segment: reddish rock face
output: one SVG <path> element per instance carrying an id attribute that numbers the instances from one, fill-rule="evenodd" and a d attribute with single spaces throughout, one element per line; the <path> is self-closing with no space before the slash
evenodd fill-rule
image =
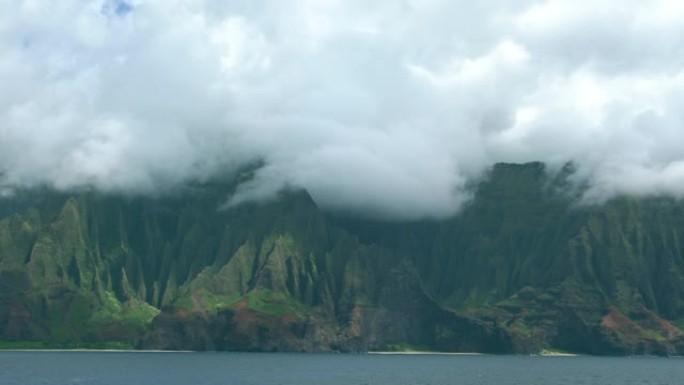
<path id="1" fill-rule="evenodd" d="M 601 331 L 607 340 L 623 347 L 627 354 L 659 354 L 663 355 L 678 354 L 678 345 L 684 334 L 681 330 L 643 306 L 634 307 L 625 314 L 616 307 L 611 306 L 601 320 Z"/>

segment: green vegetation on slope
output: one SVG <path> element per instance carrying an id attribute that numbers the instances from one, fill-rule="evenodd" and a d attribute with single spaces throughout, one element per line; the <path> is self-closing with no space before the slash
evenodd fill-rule
<path id="1" fill-rule="evenodd" d="M 304 318 L 310 313 L 311 309 L 307 306 L 283 293 L 275 292 L 270 290 L 260 289 L 249 292 L 245 297 L 247 305 L 249 309 L 265 314 L 273 316 L 280 316 L 293 315 L 300 318 Z"/>
<path id="2" fill-rule="evenodd" d="M 197 348 L 318 350 L 355 350 L 411 346 L 527 352 L 555 349 L 601 354 L 683 353 L 684 283 L 684 203 L 668 198 L 620 198 L 599 206 L 578 205 L 568 187 L 569 167 L 552 176 L 539 162 L 522 165 L 500 164 L 473 190 L 474 197 L 459 214 L 448 220 L 392 223 L 323 215 L 306 192 L 284 192 L 278 200 L 218 210 L 234 185 L 217 183 L 191 187 L 180 195 L 156 199 L 107 196 L 91 192 L 72 194 L 38 190 L 21 192 L 16 198 L 0 200 L 0 341 L 51 346 L 101 344 L 182 346 L 190 341 Z"/>

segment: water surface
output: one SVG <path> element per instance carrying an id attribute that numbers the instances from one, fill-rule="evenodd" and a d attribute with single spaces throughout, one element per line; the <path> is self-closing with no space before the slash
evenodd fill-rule
<path id="1" fill-rule="evenodd" d="M 7 385 L 54 385 L 82 384 L 97 385 L 122 384 L 139 385 L 146 384 L 187 385 L 214 384 L 277 385 L 357 385 L 367 384 L 388 385 L 455 385 L 462 384 L 495 385 L 508 384 L 533 385 L 590 385 L 625 384 L 684 385 L 684 359 L 674 358 L 628 357 L 537 357 L 515 356 L 391 355 L 244 353 L 160 353 L 120 352 L 0 352 L 0 384 Z"/>

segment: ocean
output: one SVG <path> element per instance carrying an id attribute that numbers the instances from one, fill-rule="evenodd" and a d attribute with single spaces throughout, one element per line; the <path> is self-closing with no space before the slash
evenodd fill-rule
<path id="1" fill-rule="evenodd" d="M 629 384 L 684 385 L 684 359 L 647 357 L 595 357 L 583 356 L 561 357 L 426 354 L 414 355 L 334 354 L 251 353 L 137 352 L 50 351 L 46 352 L 26 351 L 22 352 L 0 351 L 0 385 L 62 385 L 77 384 L 100 385 L 139 385 L 146 384 L 181 385 L 225 384 L 234 385 L 371 385 L 451 385 L 466 384 L 489 385 L 583 385 Z"/>

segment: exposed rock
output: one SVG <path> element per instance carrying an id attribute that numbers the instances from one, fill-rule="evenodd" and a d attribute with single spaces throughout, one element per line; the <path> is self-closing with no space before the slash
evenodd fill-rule
<path id="1" fill-rule="evenodd" d="M 72 194 L 33 190 L 0 202 L 0 341 L 45 341 L 57 344 L 117 341 L 134 347 L 203 350 L 314 351 L 358 351 L 396 349 L 424 349 L 502 353 L 533 353 L 546 348 L 594 354 L 684 354 L 684 247 L 684 203 L 670 199 L 618 199 L 601 206 L 578 206 L 567 192 L 567 170 L 550 176 L 541 163 L 496 166 L 474 193 L 474 199 L 456 216 L 447 220 L 410 223 L 388 223 L 322 214 L 307 192 L 284 192 L 278 200 L 218 210 L 234 187 L 231 183 L 196 186 L 177 196 L 160 198 L 128 198 L 86 193 Z"/>

